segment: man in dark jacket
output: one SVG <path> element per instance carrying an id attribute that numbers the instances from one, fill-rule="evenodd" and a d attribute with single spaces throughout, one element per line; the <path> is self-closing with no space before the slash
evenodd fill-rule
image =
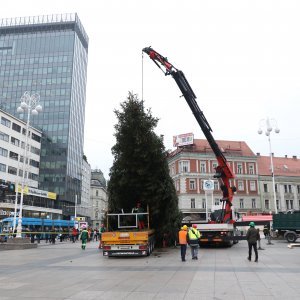
<path id="1" fill-rule="evenodd" d="M 249 250 L 248 260 L 251 261 L 252 250 L 252 246 L 253 247 L 255 254 L 255 262 L 258 262 L 258 255 L 257 246 L 257 242 L 259 238 L 259 234 L 256 228 L 255 227 L 255 223 L 251 221 L 249 225 L 250 227 L 247 232 L 246 238 L 248 242 L 248 246 Z"/>

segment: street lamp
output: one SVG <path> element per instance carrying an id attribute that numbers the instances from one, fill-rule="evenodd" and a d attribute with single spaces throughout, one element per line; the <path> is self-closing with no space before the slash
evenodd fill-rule
<path id="1" fill-rule="evenodd" d="M 39 104 L 40 98 L 39 94 L 35 93 L 35 94 L 30 95 L 30 92 L 26 91 L 23 95 L 20 100 L 20 105 L 17 109 L 17 112 L 21 114 L 27 111 L 26 134 L 25 138 L 24 151 L 22 169 L 22 174 L 21 191 L 20 202 L 19 215 L 17 229 L 17 233 L 16 237 L 21 238 L 22 236 L 22 219 L 23 199 L 24 194 L 25 178 L 26 162 L 28 150 L 28 142 L 29 130 L 30 118 L 31 114 L 34 115 L 38 115 L 38 113 L 42 111 L 42 106 Z"/>
<path id="2" fill-rule="evenodd" d="M 259 124 L 259 127 L 258 134 L 262 134 L 263 132 L 262 127 L 266 126 L 265 127 L 265 134 L 268 138 L 270 154 L 271 170 L 273 189 L 273 195 L 275 208 L 275 212 L 277 215 L 277 204 L 275 186 L 274 170 L 273 161 L 273 157 L 271 145 L 271 133 L 274 127 L 275 134 L 276 133 L 278 134 L 280 131 L 277 125 L 277 121 L 275 119 L 271 119 L 267 118 L 268 119 L 262 119 Z"/>

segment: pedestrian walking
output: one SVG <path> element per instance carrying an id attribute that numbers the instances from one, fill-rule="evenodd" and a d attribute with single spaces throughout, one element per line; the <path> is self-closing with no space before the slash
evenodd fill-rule
<path id="1" fill-rule="evenodd" d="M 258 234 L 258 250 L 265 250 L 265 249 L 261 247 L 261 241 L 260 232 L 259 228 L 257 228 Z"/>
<path id="2" fill-rule="evenodd" d="M 251 221 L 249 225 L 250 227 L 247 232 L 246 238 L 248 242 L 248 248 L 249 252 L 248 256 L 248 260 L 251 261 L 252 252 L 252 248 L 254 249 L 255 255 L 255 262 L 258 262 L 258 255 L 257 246 L 257 242 L 259 239 L 259 234 L 256 228 L 255 227 L 255 223 Z"/>
<path id="3" fill-rule="evenodd" d="M 267 245 L 268 244 L 269 245 L 273 245 L 271 242 L 271 238 L 269 226 L 267 225 L 265 225 L 263 231 L 265 237 L 268 241 Z"/>
<path id="4" fill-rule="evenodd" d="M 98 240 L 98 232 L 96 228 L 95 228 L 93 232 L 93 240 L 97 242 Z"/>
<path id="5" fill-rule="evenodd" d="M 102 232 L 103 234 L 106 230 L 105 226 L 103 225 L 105 224 L 101 224 L 101 226 L 99 230 L 99 247 L 97 248 L 101 249 L 102 247 Z"/>
<path id="6" fill-rule="evenodd" d="M 82 227 L 82 231 L 80 235 L 80 239 L 82 242 L 82 246 L 81 246 L 83 250 L 85 250 L 88 239 L 89 239 L 89 235 L 87 229 L 86 231 L 86 227 Z"/>
<path id="7" fill-rule="evenodd" d="M 73 226 L 72 233 L 72 241 L 74 244 L 77 238 L 77 229 L 74 227 Z"/>
<path id="8" fill-rule="evenodd" d="M 186 254 L 187 246 L 188 236 L 187 238 L 188 233 L 188 231 L 187 233 L 188 227 L 185 225 L 184 225 L 179 232 L 178 237 L 179 235 L 179 242 L 181 249 L 181 259 L 183 262 L 187 260 L 185 258 Z"/>
<path id="9" fill-rule="evenodd" d="M 191 251 L 192 259 L 198 260 L 198 259 L 199 239 L 201 235 L 197 228 L 197 225 L 195 224 L 194 223 L 188 232 L 188 236 L 187 234 L 188 239 L 188 243 L 191 248 Z"/>

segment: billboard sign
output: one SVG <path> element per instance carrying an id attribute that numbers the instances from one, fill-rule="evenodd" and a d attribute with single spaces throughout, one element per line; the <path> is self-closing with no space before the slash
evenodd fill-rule
<path id="1" fill-rule="evenodd" d="M 190 145 L 194 143 L 193 141 L 194 139 L 194 134 L 192 133 L 185 133 L 187 134 L 176 135 L 178 136 L 173 136 L 173 145 L 174 147 L 178 147 L 188 145 Z"/>
<path id="2" fill-rule="evenodd" d="M 34 188 L 26 186 L 24 186 L 23 193 L 26 195 L 31 195 L 46 198 L 54 200 L 56 200 L 56 193 L 50 192 L 43 190 L 41 190 Z M 18 185 L 18 193 L 21 193 L 22 189 L 22 186 L 20 185 Z"/>

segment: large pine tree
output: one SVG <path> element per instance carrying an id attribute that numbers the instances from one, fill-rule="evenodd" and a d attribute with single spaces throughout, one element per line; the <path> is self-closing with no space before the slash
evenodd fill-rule
<path id="1" fill-rule="evenodd" d="M 108 184 L 109 202 L 109 209 L 111 213 L 123 209 L 129 211 L 134 207 L 139 200 L 145 209 L 149 205 L 150 215 L 150 226 L 155 229 L 158 245 L 162 242 L 163 235 L 168 237 L 169 241 L 175 239 L 178 228 L 180 226 L 181 216 L 178 207 L 178 200 L 171 176 L 170 178 L 165 148 L 163 144 L 163 138 L 156 135 L 154 131 L 158 123 L 158 119 L 153 117 L 150 109 L 145 110 L 143 101 L 139 100 L 135 94 L 129 93 L 127 100 L 121 103 L 121 110 L 115 110 L 118 121 L 115 127 L 116 144 L 112 148 L 114 159 L 113 165 L 110 170 L 110 179 Z"/>

